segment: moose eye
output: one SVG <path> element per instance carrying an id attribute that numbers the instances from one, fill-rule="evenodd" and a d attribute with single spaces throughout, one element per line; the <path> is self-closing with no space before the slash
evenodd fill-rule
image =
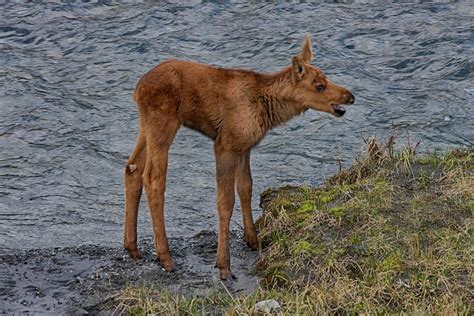
<path id="1" fill-rule="evenodd" d="M 317 84 L 316 86 L 316 90 L 321 93 L 324 92 L 325 88 L 326 88 L 325 85 L 321 84 Z"/>

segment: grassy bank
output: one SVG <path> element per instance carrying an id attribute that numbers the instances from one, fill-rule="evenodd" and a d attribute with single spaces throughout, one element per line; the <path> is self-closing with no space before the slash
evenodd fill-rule
<path id="1" fill-rule="evenodd" d="M 474 151 L 457 150 L 444 154 L 415 155 L 414 149 L 410 146 L 394 151 L 391 138 L 386 144 L 379 144 L 372 140 L 368 142 L 366 153 L 352 166 L 327 180 L 326 186 L 320 188 L 290 187 L 266 191 L 261 195 L 265 213 L 257 222 L 263 250 L 256 268 L 262 279 L 260 288 L 251 295 L 236 297 L 223 290 L 217 290 L 204 297 L 171 294 L 159 288 L 129 288 L 115 301 L 132 314 L 155 313 L 226 313 L 230 314 L 253 313 L 255 302 L 266 299 L 276 299 L 281 305 L 280 313 L 297 314 L 359 313 L 415 313 L 468 314 L 474 310 L 472 305 L 474 252 L 473 223 L 474 199 Z"/>

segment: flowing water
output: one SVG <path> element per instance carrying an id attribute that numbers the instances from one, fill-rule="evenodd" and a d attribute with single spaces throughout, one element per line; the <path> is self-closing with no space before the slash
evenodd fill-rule
<path id="1" fill-rule="evenodd" d="M 334 81 L 351 89 L 357 99 L 342 119 L 311 111 L 270 132 L 252 154 L 254 185 L 254 213 L 258 215 L 258 194 L 268 187 L 296 184 L 318 185 L 339 168 L 339 164 L 348 165 L 361 150 L 363 139 L 376 134 L 381 138 L 394 133 L 402 143 L 409 133 L 412 142 L 421 141 L 420 150 L 429 150 L 471 146 L 474 140 L 473 107 L 474 6 L 471 1 L 449 3 L 371 4 L 348 1 L 314 4 L 211 1 L 195 1 L 185 5 L 181 1 L 153 2 L 113 5 L 108 1 L 21 2 L 1 1 L 0 11 L 0 253 L 13 249 L 60 247 L 94 244 L 116 247 L 121 245 L 124 197 L 122 176 L 124 164 L 134 145 L 138 129 L 138 114 L 132 99 L 132 93 L 137 80 L 152 67 L 168 58 L 186 59 L 226 67 L 241 67 L 264 71 L 275 71 L 290 64 L 291 56 L 297 54 L 306 33 L 312 34 L 316 64 Z M 214 230 L 216 226 L 214 164 L 212 143 L 200 134 L 183 128 L 179 132 L 171 149 L 166 200 L 166 217 L 170 237 L 190 236 L 202 230 Z M 143 199 L 139 220 L 139 236 L 151 236 L 151 226 L 147 209 Z M 235 229 L 241 222 L 238 208 L 231 223 Z"/>

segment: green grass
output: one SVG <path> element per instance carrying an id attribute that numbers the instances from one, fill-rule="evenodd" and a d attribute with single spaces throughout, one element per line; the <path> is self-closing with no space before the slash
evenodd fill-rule
<path id="1" fill-rule="evenodd" d="M 130 314 L 169 313 L 192 314 L 220 313 L 231 314 L 252 314 L 255 301 L 274 298 L 282 304 L 282 314 L 306 314 L 365 313 L 376 314 L 395 313 L 418 314 L 469 314 L 473 312 L 472 304 L 474 252 L 473 223 L 474 201 L 474 151 L 456 150 L 445 154 L 433 153 L 418 157 L 413 147 L 407 146 L 395 152 L 392 138 L 385 144 L 379 144 L 373 140 L 369 140 L 367 152 L 349 168 L 328 179 L 326 185 L 320 188 L 289 187 L 263 192 L 264 214 L 257 222 L 263 251 L 256 269 L 262 278 L 260 287 L 252 295 L 235 297 L 224 291 L 216 291 L 205 297 L 186 297 L 159 289 L 141 288 L 128 288 L 122 296 Z"/>

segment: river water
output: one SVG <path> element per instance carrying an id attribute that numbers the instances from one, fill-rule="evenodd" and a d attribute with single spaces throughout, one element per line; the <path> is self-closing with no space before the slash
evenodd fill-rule
<path id="1" fill-rule="evenodd" d="M 58 247 L 88 244 L 121 246 L 124 197 L 122 177 L 124 164 L 133 147 L 138 128 L 138 114 L 131 97 L 136 81 L 153 66 L 170 57 L 196 61 L 226 67 L 242 67 L 263 71 L 275 71 L 290 64 L 291 56 L 297 54 L 306 33 L 312 34 L 316 65 L 320 66 L 334 81 L 351 89 L 356 97 L 356 102 L 341 119 L 311 111 L 272 131 L 253 152 L 252 163 L 254 182 L 254 213 L 258 215 L 259 193 L 268 187 L 296 184 L 319 185 L 339 168 L 339 164 L 348 165 L 361 151 L 363 139 L 376 134 L 380 139 L 394 133 L 402 143 L 409 134 L 412 142 L 420 141 L 420 151 L 472 146 L 474 140 L 473 107 L 474 6 L 471 1 L 450 3 L 374 4 L 346 1 L 341 4 L 329 2 L 318 4 L 195 1 L 185 5 L 178 1 L 113 5 L 106 1 L 94 4 L 87 1 L 41 2 L 19 2 L 1 1 L 0 8 L 0 250 Z M 212 143 L 200 134 L 183 128 L 179 132 L 171 149 L 167 191 L 166 218 L 170 236 L 187 236 L 216 227 L 214 199 L 214 163 Z M 151 236 L 151 226 L 147 209 L 143 200 L 139 220 L 139 236 Z M 238 208 L 231 223 L 236 229 L 241 222 Z"/>

